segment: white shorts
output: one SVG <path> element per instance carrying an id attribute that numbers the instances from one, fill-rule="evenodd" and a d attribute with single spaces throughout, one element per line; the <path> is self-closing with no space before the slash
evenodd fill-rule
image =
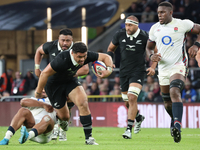
<path id="1" fill-rule="evenodd" d="M 44 134 L 39 135 L 36 137 L 29 139 L 32 141 L 37 142 L 43 144 L 50 142 L 52 137 L 53 130 L 49 132 Z M 46 112 L 45 109 L 44 110 L 34 116 L 35 122 L 35 124 L 38 124 L 42 119 L 45 115 L 49 115 L 53 120 L 55 124 L 56 122 L 56 112 L 54 111 L 51 113 Z M 29 131 L 32 129 L 26 129 Z"/>
<path id="2" fill-rule="evenodd" d="M 170 85 L 170 80 L 169 80 L 172 75 L 177 74 L 182 74 L 180 75 L 186 76 L 186 66 L 180 65 L 176 65 L 174 66 L 169 70 L 167 70 L 159 71 L 158 77 L 160 86 L 161 85 Z"/>

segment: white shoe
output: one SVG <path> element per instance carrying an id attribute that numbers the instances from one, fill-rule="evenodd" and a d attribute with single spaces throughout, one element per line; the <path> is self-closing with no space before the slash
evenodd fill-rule
<path id="1" fill-rule="evenodd" d="M 68 127 L 69 127 L 68 121 L 65 121 L 58 119 L 58 122 L 60 126 L 64 131 L 68 131 Z"/>
<path id="2" fill-rule="evenodd" d="M 57 138 L 59 134 L 59 129 L 58 124 L 55 124 L 54 127 L 52 135 L 52 140 L 57 140 Z"/>
<path id="3" fill-rule="evenodd" d="M 85 141 L 86 145 L 100 145 L 94 141 L 96 140 L 92 137 L 88 137 L 90 138 Z"/>
<path id="4" fill-rule="evenodd" d="M 65 131 L 61 129 L 60 128 L 59 137 L 59 141 L 66 141 L 67 139 L 66 135 L 66 131 Z"/>
<path id="5" fill-rule="evenodd" d="M 141 124 L 145 118 L 143 115 L 141 121 L 137 122 L 136 120 L 135 123 L 134 128 L 134 132 L 135 134 L 139 133 L 140 129 L 141 131 Z"/>
<path id="6" fill-rule="evenodd" d="M 131 139 L 132 137 L 132 132 L 131 134 L 130 130 L 126 130 L 124 134 L 122 134 L 123 138 L 126 139 Z"/>

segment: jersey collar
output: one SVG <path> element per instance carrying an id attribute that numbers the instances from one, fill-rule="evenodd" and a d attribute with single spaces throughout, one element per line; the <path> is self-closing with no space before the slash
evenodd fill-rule
<path id="1" fill-rule="evenodd" d="M 137 38 L 138 34 L 139 36 L 140 31 L 139 27 L 136 32 L 134 34 L 130 35 L 129 36 L 126 32 L 127 37 L 129 38 L 130 36 L 130 40 L 133 40 L 133 36 L 135 38 Z"/>
<path id="2" fill-rule="evenodd" d="M 57 45 L 58 51 L 62 51 L 61 52 L 63 51 L 60 46 L 59 44 L 59 40 Z M 71 45 L 69 48 L 69 49 L 66 50 L 70 50 L 72 48 L 73 44 L 73 41 Z"/>
<path id="3" fill-rule="evenodd" d="M 75 61 L 73 56 L 72 53 L 72 48 L 70 51 L 70 57 L 74 66 L 78 66 L 79 64 Z"/>
<path id="4" fill-rule="evenodd" d="M 59 40 L 57 45 L 58 51 L 62 51 L 61 52 L 63 51 L 60 46 L 59 44 Z"/>

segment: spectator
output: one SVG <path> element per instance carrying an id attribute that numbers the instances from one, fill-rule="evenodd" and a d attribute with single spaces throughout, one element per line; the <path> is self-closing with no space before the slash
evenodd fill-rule
<path id="1" fill-rule="evenodd" d="M 142 13 L 141 20 L 142 23 L 149 22 L 154 22 L 154 15 L 155 15 L 150 6 L 151 5 L 147 5 L 145 9 Z"/>
<path id="2" fill-rule="evenodd" d="M 142 11 L 137 2 L 132 2 L 131 6 L 126 10 L 126 13 L 129 13 L 129 15 L 133 15 L 134 13 L 134 17 L 135 15 L 138 19 L 140 23 L 141 16 L 138 14 L 136 13 L 141 13 Z"/>
<path id="3" fill-rule="evenodd" d="M 196 88 L 200 88 L 200 84 L 199 80 L 198 80 L 200 75 L 200 71 L 198 70 L 194 70 L 195 68 L 196 66 L 197 68 L 196 61 L 194 58 L 190 58 L 189 61 L 189 68 L 191 68 L 189 71 L 188 77 L 190 80 L 193 87 L 193 88 L 198 89 Z"/>
<path id="4" fill-rule="evenodd" d="M 21 78 L 21 75 L 19 71 L 15 72 L 15 78 L 12 84 L 11 96 L 12 95 L 26 95 L 27 91 L 28 93 L 28 88 L 29 88 L 26 83 L 26 80 Z"/>
<path id="5" fill-rule="evenodd" d="M 91 95 L 99 95 L 100 94 L 98 86 L 99 85 L 95 82 L 93 82 L 91 88 Z"/>
<path id="6" fill-rule="evenodd" d="M 109 94 L 112 89 L 113 91 L 113 87 L 111 86 L 108 78 L 106 78 L 103 80 L 103 84 L 108 88 L 108 92 Z"/>
<path id="7" fill-rule="evenodd" d="M 13 81 L 12 75 L 13 71 L 12 69 L 7 69 L 7 71 L 1 75 L 0 82 L 0 93 L 3 93 L 5 91 L 9 92 L 9 94 L 11 94 L 11 90 Z"/>
<path id="8" fill-rule="evenodd" d="M 86 78 L 86 83 L 89 89 L 91 89 L 92 83 L 92 76 L 91 75 L 87 75 Z"/>
<path id="9" fill-rule="evenodd" d="M 25 78 L 24 79 L 26 80 L 26 84 L 28 84 L 24 86 L 28 87 L 28 90 L 27 91 L 29 92 L 33 90 L 35 90 L 36 86 L 37 88 L 37 83 L 38 81 L 37 80 L 32 73 L 32 71 L 28 71 L 26 74 Z"/>
<path id="10" fill-rule="evenodd" d="M 182 98 L 183 102 L 196 102 L 197 94 L 195 90 L 195 89 L 192 88 L 190 80 L 187 78 L 186 77 L 185 86 L 185 87 L 182 92 Z"/>

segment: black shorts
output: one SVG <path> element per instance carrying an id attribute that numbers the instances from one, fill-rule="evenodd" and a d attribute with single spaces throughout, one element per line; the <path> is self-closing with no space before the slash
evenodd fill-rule
<path id="1" fill-rule="evenodd" d="M 54 108 L 59 109 L 65 106 L 65 104 L 67 100 L 68 94 L 74 89 L 78 86 L 82 85 L 81 84 L 78 80 L 79 79 L 72 79 L 72 80 L 66 83 L 67 82 L 60 84 L 62 83 L 55 83 L 57 84 L 53 83 L 54 84 L 47 83 L 45 87 L 45 90 L 49 99 L 51 103 Z"/>
<path id="2" fill-rule="evenodd" d="M 121 92 L 127 92 L 129 87 L 130 83 L 138 83 L 142 85 L 143 85 L 144 81 L 144 76 L 145 78 L 146 71 L 139 71 L 141 72 L 136 72 L 130 75 L 125 76 L 121 77 L 120 76 L 120 80 Z"/>

